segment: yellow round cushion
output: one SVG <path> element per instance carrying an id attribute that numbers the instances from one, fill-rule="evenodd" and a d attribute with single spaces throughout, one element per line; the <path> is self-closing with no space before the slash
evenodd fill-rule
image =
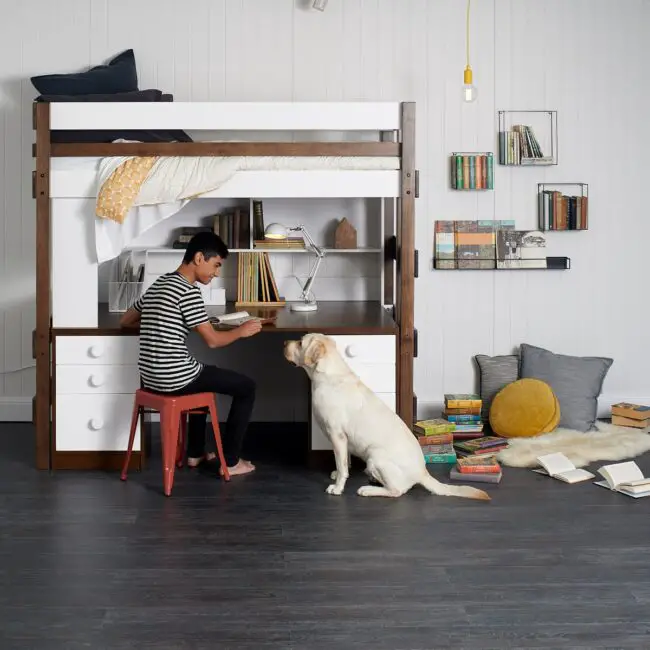
<path id="1" fill-rule="evenodd" d="M 541 380 L 531 378 L 517 380 L 507 385 L 499 391 L 492 401 L 489 413 L 489 422 L 494 433 L 501 436 L 510 438 L 521 437 L 530 437 L 553 431 L 558 426 L 560 419 L 560 408 L 558 400 L 550 386 Z"/>

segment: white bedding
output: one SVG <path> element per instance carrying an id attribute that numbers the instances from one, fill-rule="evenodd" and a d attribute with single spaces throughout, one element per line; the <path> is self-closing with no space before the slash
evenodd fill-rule
<path id="1" fill-rule="evenodd" d="M 306 157 L 266 156 L 262 157 L 240 156 L 215 156 L 187 157 L 159 157 L 152 167 L 123 223 L 118 223 L 109 219 L 95 218 L 95 236 L 98 263 L 115 257 L 145 231 L 180 211 L 188 201 L 218 188 L 240 171 L 309 170 L 398 170 L 400 160 L 396 157 L 384 157 L 330 156 Z M 52 158 L 52 172 L 83 171 L 95 170 L 97 192 L 116 169 L 132 157 L 107 157 L 103 158 Z"/>

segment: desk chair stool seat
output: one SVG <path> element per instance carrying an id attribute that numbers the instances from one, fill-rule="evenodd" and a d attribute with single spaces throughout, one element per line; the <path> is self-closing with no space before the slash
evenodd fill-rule
<path id="1" fill-rule="evenodd" d="M 172 490 L 175 466 L 182 467 L 182 461 L 188 413 L 209 411 L 216 444 L 218 457 L 223 470 L 222 475 L 225 481 L 229 481 L 230 477 L 224 457 L 218 421 L 215 397 L 213 393 L 201 393 L 179 396 L 153 393 L 144 389 L 137 389 L 135 396 L 129 441 L 121 476 L 124 482 L 127 478 L 128 467 L 132 451 L 139 417 L 144 407 L 160 412 L 160 419 L 164 494 L 169 497 Z"/>

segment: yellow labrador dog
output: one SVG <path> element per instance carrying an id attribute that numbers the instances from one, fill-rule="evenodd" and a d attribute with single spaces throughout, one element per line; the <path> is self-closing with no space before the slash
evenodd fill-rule
<path id="1" fill-rule="evenodd" d="M 335 342 L 322 334 L 308 334 L 298 341 L 285 342 L 284 356 L 289 361 L 305 370 L 312 383 L 312 405 L 317 422 L 332 443 L 337 470 L 331 474 L 333 482 L 326 490 L 329 494 L 342 495 L 348 476 L 348 452 L 362 459 L 366 464 L 366 473 L 382 485 L 364 485 L 357 491 L 360 496 L 400 497 L 418 483 L 434 494 L 486 500 L 491 499 L 486 492 L 469 486 L 453 486 L 440 483 L 429 474 L 418 441 L 402 420 L 369 389 L 360 380 L 352 371 L 337 350 Z"/>

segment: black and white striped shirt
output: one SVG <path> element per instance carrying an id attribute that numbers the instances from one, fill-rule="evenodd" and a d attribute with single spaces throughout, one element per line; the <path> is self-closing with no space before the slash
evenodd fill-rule
<path id="1" fill-rule="evenodd" d="M 209 321 L 200 289 L 189 282 L 178 271 L 160 276 L 141 297 L 137 299 L 133 306 L 141 314 L 140 323 L 140 333 L 139 368 L 144 387 L 163 392 L 175 391 L 186 386 L 199 375 L 203 367 L 191 354 L 187 347 L 186 338 L 192 328 Z"/>

